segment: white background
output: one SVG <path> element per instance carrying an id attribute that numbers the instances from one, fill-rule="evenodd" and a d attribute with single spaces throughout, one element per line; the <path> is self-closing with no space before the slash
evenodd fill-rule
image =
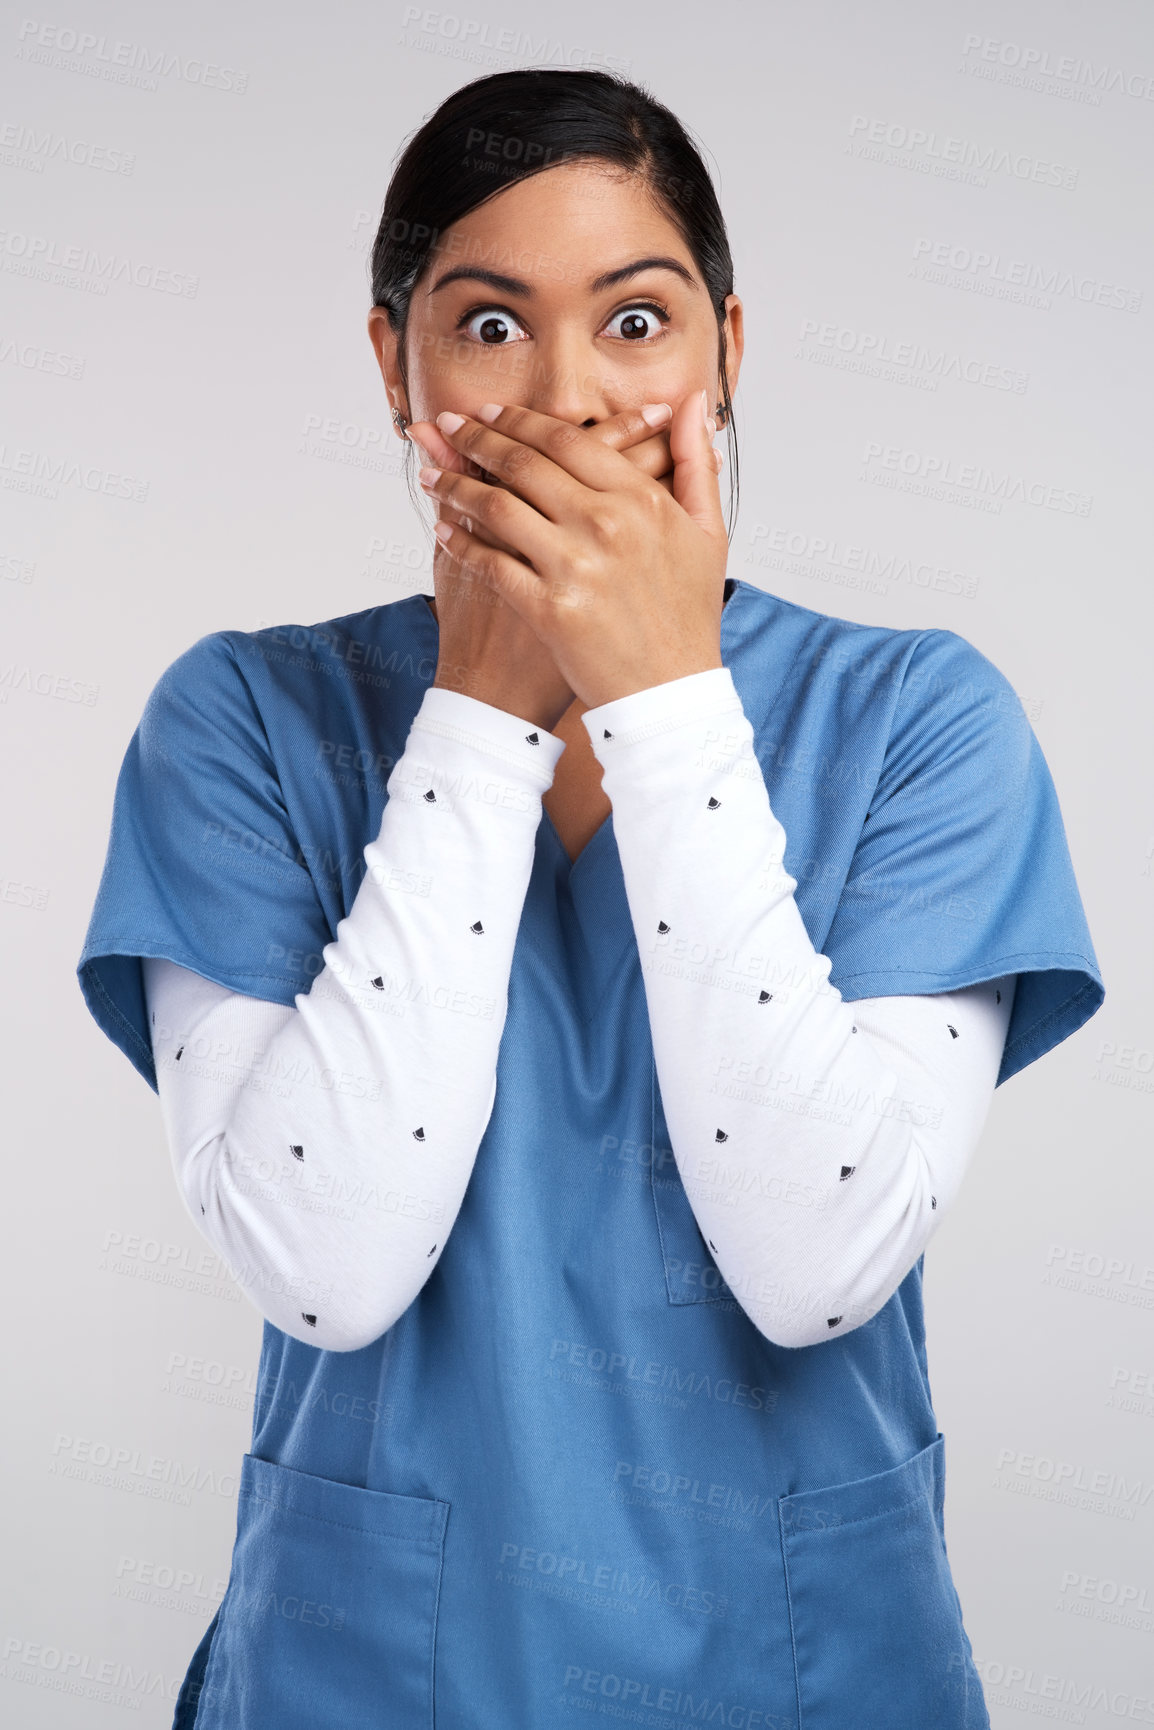
<path id="1" fill-rule="evenodd" d="M 957 630 L 1004 670 L 1023 700 L 1055 779 L 1108 998 L 1090 1024 L 998 1091 L 972 1173 L 925 1262 L 931 1383 L 950 1459 L 946 1516 L 951 1562 L 995 1727 L 1040 1710 L 1089 1726 L 1154 1722 L 1154 1288 L 1150 930 L 1154 856 L 1149 767 L 1154 123 L 1154 13 L 1136 0 L 1049 4 L 781 3 L 711 7 L 525 4 L 450 14 L 391 4 L 237 8 L 212 0 L 194 9 L 126 3 L 8 17 L 0 26 L 0 489 L 0 711 L 6 783 L 0 876 L 5 1011 L 5 1518 L 0 1715 L 13 1726 L 168 1727 L 180 1678 L 225 1586 L 235 1522 L 235 1476 L 248 1441 L 261 1321 L 182 1211 L 154 1095 L 89 1018 L 74 975 L 104 856 L 115 776 L 149 691 L 170 660 L 209 630 L 316 621 L 432 588 L 428 542 L 397 469 L 383 389 L 365 331 L 368 250 L 397 148 L 451 90 L 480 73 L 528 63 L 615 64 L 675 110 L 705 147 L 730 229 L 748 334 L 737 405 L 743 491 L 729 571 L 801 604 L 860 621 Z M 96 1463 L 120 1451 L 126 1490 L 103 1483 Z M 1079 1491 L 1097 1477 L 1116 1487 L 1110 1503 Z"/>

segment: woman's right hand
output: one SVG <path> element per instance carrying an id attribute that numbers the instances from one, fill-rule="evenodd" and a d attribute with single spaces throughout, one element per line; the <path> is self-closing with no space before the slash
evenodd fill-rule
<path id="1" fill-rule="evenodd" d="M 552 731 L 575 699 L 573 692 L 531 627 L 487 583 L 467 578 L 438 541 L 434 543 L 433 569 L 436 611 L 440 634 L 439 652 L 434 684 L 471 695 Z M 673 470 L 667 427 L 653 431 L 633 409 L 587 429 L 665 485 Z M 407 434 L 428 463 L 448 471 L 480 476 L 482 472 L 448 444 L 433 421 L 416 421 Z M 520 559 L 516 550 L 440 500 L 439 516 L 462 524 L 478 539 Z M 535 579 L 527 566 L 527 581 Z"/>
<path id="2" fill-rule="evenodd" d="M 434 685 L 462 692 L 531 722 L 551 732 L 574 700 L 574 694 L 531 627 L 487 584 L 466 575 L 438 541 L 434 540 L 433 575 L 439 643 Z M 414 422 L 408 433 L 425 461 L 448 471 L 480 475 L 480 470 L 448 445 L 432 422 Z M 477 539 L 519 558 L 519 553 L 441 500 L 438 517 L 465 526 Z"/>

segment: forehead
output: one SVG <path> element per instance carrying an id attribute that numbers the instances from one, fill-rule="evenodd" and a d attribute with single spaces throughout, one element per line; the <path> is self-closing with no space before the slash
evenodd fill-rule
<path id="1" fill-rule="evenodd" d="M 597 159 L 576 159 L 537 172 L 501 190 L 440 234 L 430 252 L 424 283 L 430 288 L 447 270 L 473 264 L 530 281 L 537 293 L 552 288 L 582 289 L 601 273 L 646 255 L 659 254 L 676 259 L 700 281 L 700 272 L 679 230 L 649 185 L 638 175 Z M 671 287 L 675 280 L 671 273 L 663 273 Z"/>

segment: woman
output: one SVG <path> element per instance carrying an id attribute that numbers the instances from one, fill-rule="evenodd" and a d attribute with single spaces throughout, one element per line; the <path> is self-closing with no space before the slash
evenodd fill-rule
<path id="1" fill-rule="evenodd" d="M 175 1715 L 179 1730 L 318 1730 L 347 1723 L 540 1730 L 593 1710 L 641 1723 L 970 1730 L 989 1723 L 944 1545 L 944 1447 L 929 1393 L 921 1298 L 922 1252 L 960 1185 L 996 1086 L 1081 1026 L 1104 999 L 1051 777 L 1006 677 L 955 632 L 855 625 L 727 578 L 715 428 L 731 428 L 743 333 L 724 224 L 703 162 L 674 116 L 636 86 L 601 73 L 529 70 L 480 79 L 451 95 L 408 143 L 391 182 L 374 250 L 370 334 L 398 429 L 425 453 L 422 483 L 438 508 L 434 592 L 305 627 L 210 633 L 174 662 L 156 685 L 120 772 L 107 865 L 78 973 L 93 1014 L 159 1093 L 182 1196 L 265 1319 L 251 1449 L 244 1457 L 229 1591 L 192 1659 Z"/>

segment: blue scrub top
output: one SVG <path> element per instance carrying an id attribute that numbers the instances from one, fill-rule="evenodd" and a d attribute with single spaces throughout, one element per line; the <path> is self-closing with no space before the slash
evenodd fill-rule
<path id="1" fill-rule="evenodd" d="M 919 1262 L 871 1322 L 805 1349 L 774 1346 L 735 1302 L 700 1235 L 669 1144 L 612 815 L 572 864 L 545 813 L 514 954 L 493 1110 L 453 1232 L 427 1284 L 396 1323 L 367 1348 L 335 1354 L 291 1338 L 266 1321 L 227 1592 L 189 1667 L 173 1724 L 187 1730 L 347 1730 L 551 1730 L 604 1714 L 637 1724 L 781 1730 L 987 1730 L 989 1722 L 946 1552 L 943 1440 L 930 1399 Z M 1031 725 L 1005 675 L 956 632 L 859 625 L 728 579 L 720 646 L 750 722 L 804 924 L 844 998 L 945 991 L 1014 972 L 1018 981 L 999 1084 L 1080 1028 L 1105 996 L 1050 774 Z M 358 890 L 394 766 L 436 665 L 439 626 L 422 594 L 314 625 L 211 632 L 176 659 L 153 688 L 118 779 L 107 859 L 77 973 L 92 1015 L 155 1089 L 139 957 L 163 956 L 235 990 L 289 1006 L 309 988 Z"/>

